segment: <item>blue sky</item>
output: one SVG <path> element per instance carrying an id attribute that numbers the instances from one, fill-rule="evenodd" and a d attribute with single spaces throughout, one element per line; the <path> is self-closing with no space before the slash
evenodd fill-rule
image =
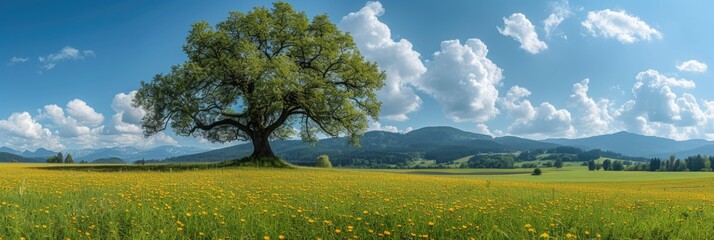
<path id="1" fill-rule="evenodd" d="M 297 9 L 311 15 L 326 13 L 342 30 L 351 32 L 364 55 L 388 74 L 387 87 L 378 94 L 385 105 L 378 123 L 373 121 L 370 128 L 402 132 L 426 126 L 443 125 L 494 135 L 514 135 L 539 139 L 553 137 L 581 137 L 624 131 L 681 139 L 714 137 L 714 100 L 709 90 L 714 88 L 707 64 L 714 62 L 714 36 L 707 26 L 714 18 L 708 11 L 713 5 L 707 1 L 569 1 L 410 1 L 408 5 L 401 1 L 302 1 L 290 3 Z M 168 144 L 214 147 L 196 139 L 177 137 L 171 132 L 145 139 L 138 128 L 142 112 L 130 106 L 132 94 L 142 80 L 147 80 L 186 60 L 181 48 L 192 23 L 202 20 L 216 23 L 226 18 L 228 11 L 246 12 L 256 6 L 271 6 L 269 1 L 4 1 L 0 7 L 0 115 L 0 145 L 24 150 L 43 147 L 55 150 L 120 146 L 147 147 Z"/>

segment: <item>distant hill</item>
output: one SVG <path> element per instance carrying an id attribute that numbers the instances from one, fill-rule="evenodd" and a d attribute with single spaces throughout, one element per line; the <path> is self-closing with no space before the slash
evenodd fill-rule
<path id="1" fill-rule="evenodd" d="M 626 132 L 619 132 L 617 133 L 590 137 L 578 139 L 547 139 L 541 141 L 562 145 L 578 147 L 586 150 L 595 149 L 599 149 L 612 151 L 631 156 L 651 157 L 660 156 L 668 156 L 676 153 L 694 149 L 714 143 L 708 141 L 699 139 L 680 141 L 659 137 L 651 136 L 647 136 Z"/>
<path id="2" fill-rule="evenodd" d="M 16 155 L 21 155 L 22 153 L 22 152 L 15 150 L 11 148 L 5 147 L 0 147 L 0 152 L 8 153 Z"/>
<path id="3" fill-rule="evenodd" d="M 692 149 L 676 152 L 669 154 L 663 154 L 659 156 L 655 156 L 661 158 L 667 158 L 671 155 L 674 155 L 679 158 L 684 158 L 689 156 L 698 155 L 714 156 L 714 144 L 709 144 Z"/>
<path id="4" fill-rule="evenodd" d="M 76 159 L 90 161 L 94 159 L 117 157 L 128 161 L 145 160 L 161 160 L 167 158 L 196 153 L 205 152 L 206 149 L 191 147 L 165 146 L 160 146 L 154 148 L 146 149 L 131 147 L 119 147 L 109 148 L 91 149 L 73 150 L 63 151 L 64 154 L 70 153 Z"/>
<path id="5" fill-rule="evenodd" d="M 551 148 L 559 145 L 514 137 L 491 138 L 491 136 L 464 131 L 450 127 L 425 127 L 404 134 L 380 131 L 366 132 L 360 141 L 361 147 L 355 148 L 348 144 L 347 138 L 334 138 L 322 139 L 313 145 L 297 140 L 272 141 L 271 146 L 275 153 L 290 162 L 298 164 L 310 165 L 318 155 L 325 154 L 329 155 L 332 163 L 337 166 L 346 165 L 372 166 L 376 164 L 397 164 L 419 159 L 435 160 L 439 163 L 450 161 L 479 153 L 492 152 L 509 152 Z M 242 158 L 252 153 L 252 144 L 241 144 L 235 146 L 201 153 L 176 157 L 167 159 L 168 162 L 214 162 Z"/>
<path id="6" fill-rule="evenodd" d="M 125 164 L 125 163 L 122 159 L 115 157 L 111 157 L 109 158 L 103 158 L 92 161 L 89 163 L 96 164 Z"/>
<path id="7" fill-rule="evenodd" d="M 492 140 L 493 138 L 488 135 L 474 133 L 465 131 L 451 127 L 441 126 L 436 127 L 426 127 L 414 130 L 404 134 L 407 143 L 434 144 L 438 144 L 443 145 L 444 143 L 455 142 L 460 142 L 474 140 Z"/>
<path id="8" fill-rule="evenodd" d="M 19 162 L 26 162 L 24 163 L 33 162 L 45 162 L 40 159 L 38 159 L 26 158 L 15 154 L 4 152 L 0 152 L 0 162 L 13 162 L 13 160 Z"/>
<path id="9" fill-rule="evenodd" d="M 513 149 L 519 151 L 524 151 L 536 149 L 548 149 L 553 148 L 559 146 L 559 144 L 550 143 L 533 140 L 527 139 L 511 136 L 506 136 L 502 137 L 498 137 L 493 140 L 495 142 L 502 145 L 509 146 Z"/>

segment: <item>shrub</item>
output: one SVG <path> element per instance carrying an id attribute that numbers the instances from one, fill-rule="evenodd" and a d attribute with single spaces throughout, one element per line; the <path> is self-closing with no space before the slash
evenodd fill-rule
<path id="1" fill-rule="evenodd" d="M 332 168 L 332 165 L 330 161 L 328 156 L 323 154 L 323 155 L 318 156 L 316 160 L 316 167 L 323 168 Z"/>
<path id="2" fill-rule="evenodd" d="M 538 176 L 536 175 L 540 175 L 542 174 L 542 170 L 539 168 L 535 168 L 532 174 L 533 175 Z"/>

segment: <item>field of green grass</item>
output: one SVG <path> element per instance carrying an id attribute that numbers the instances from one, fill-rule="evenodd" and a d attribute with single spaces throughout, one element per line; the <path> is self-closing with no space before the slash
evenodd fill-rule
<path id="1" fill-rule="evenodd" d="M 299 168 L 295 169 L 215 168 L 207 169 L 193 168 L 170 172 L 149 170 L 113 172 L 82 169 L 54 170 L 39 167 L 47 164 L 0 164 L 0 238 L 5 239 L 379 239 L 529 239 L 542 238 L 565 239 L 703 239 L 714 235 L 714 194 L 714 172 L 590 172 L 585 167 L 545 168 L 542 176 L 531 176 L 528 169 L 480 169 L 368 170 Z"/>
<path id="2" fill-rule="evenodd" d="M 375 170 L 395 173 L 425 175 L 435 175 L 474 178 L 486 180 L 535 182 L 556 183 L 589 183 L 612 182 L 655 181 L 681 180 L 688 179 L 709 179 L 714 180 L 714 172 L 660 172 L 638 171 L 588 171 L 587 166 L 579 166 L 579 164 L 571 163 L 573 165 L 560 168 L 542 168 L 543 174 L 539 176 L 531 176 L 532 169 L 515 168 L 513 169 L 403 169 Z"/>

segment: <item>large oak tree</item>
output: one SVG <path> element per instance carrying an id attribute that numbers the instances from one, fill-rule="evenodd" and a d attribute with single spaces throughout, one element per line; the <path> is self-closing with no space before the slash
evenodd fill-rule
<path id="1" fill-rule="evenodd" d="M 249 159 L 257 161 L 276 158 L 268 140 L 286 138 L 299 132 L 299 136 L 305 141 L 316 141 L 318 133 L 334 136 L 351 136 L 351 143 L 358 145 L 359 137 L 367 128 L 367 118 L 377 119 L 381 104 L 374 93 L 384 85 L 385 74 L 379 71 L 375 63 L 366 61 L 358 50 L 350 35 L 342 32 L 330 21 L 327 15 L 319 15 L 310 20 L 304 12 L 296 12 L 288 3 L 278 2 L 270 9 L 259 7 L 247 13 L 231 12 L 226 20 L 213 26 L 204 21 L 193 24 L 183 49 L 189 59 L 182 64 L 173 66 L 168 74 L 157 74 L 151 82 L 142 82 L 134 101 L 135 105 L 143 108 L 147 113 L 143 120 L 144 133 L 148 136 L 161 132 L 169 126 L 179 135 L 201 137 L 214 142 L 244 140 L 252 142 L 255 149 Z"/>

